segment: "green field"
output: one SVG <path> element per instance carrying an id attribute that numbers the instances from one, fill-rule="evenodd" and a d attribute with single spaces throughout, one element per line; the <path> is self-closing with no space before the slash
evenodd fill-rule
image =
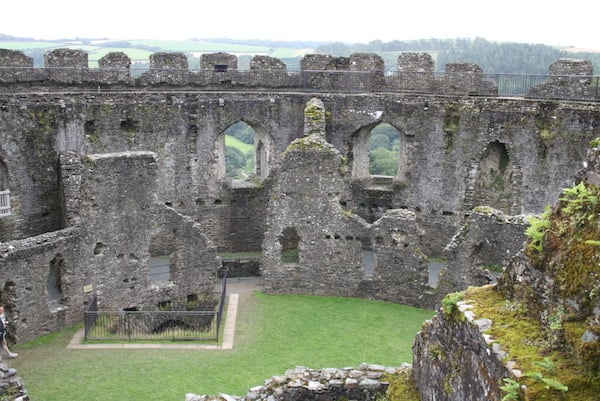
<path id="1" fill-rule="evenodd" d="M 225 146 L 230 146 L 239 149 L 242 153 L 247 154 L 252 153 L 254 150 L 254 145 L 245 143 L 234 137 L 230 135 L 225 135 Z"/>
<path id="2" fill-rule="evenodd" d="M 47 336 L 37 340 L 13 347 L 20 357 L 9 362 L 10 367 L 16 368 L 24 381 L 32 400 L 55 401 L 138 401 L 183 400 L 186 393 L 205 394 L 225 393 L 243 395 L 252 387 L 258 385 L 271 376 L 284 374 L 286 370 L 300 365 L 315 368 L 357 366 L 363 362 L 397 366 L 404 362 L 411 362 L 411 348 L 414 336 L 424 320 L 430 318 L 434 312 L 390 303 L 349 298 L 306 296 L 269 296 L 258 293 L 240 296 L 234 350 L 116 349 L 65 349 L 76 328 Z"/>

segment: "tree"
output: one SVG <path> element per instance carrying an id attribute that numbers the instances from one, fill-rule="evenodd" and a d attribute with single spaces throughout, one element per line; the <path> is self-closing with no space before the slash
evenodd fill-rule
<path id="1" fill-rule="evenodd" d="M 227 177 L 236 178 L 240 177 L 240 170 L 243 170 L 246 164 L 246 156 L 241 151 L 234 147 L 226 146 L 225 151 L 225 174 Z"/>

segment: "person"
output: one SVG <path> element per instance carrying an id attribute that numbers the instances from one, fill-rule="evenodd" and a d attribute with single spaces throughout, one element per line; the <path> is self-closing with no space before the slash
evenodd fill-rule
<path id="1" fill-rule="evenodd" d="M 16 353 L 14 353 L 9 350 L 6 339 L 7 328 L 9 324 L 9 321 L 7 317 L 4 312 L 4 306 L 0 304 L 0 337 L 1 347 L 5 352 L 10 359 L 15 358 L 19 355 Z"/>
<path id="2" fill-rule="evenodd" d="M 486 284 L 490 284 L 493 283 L 494 279 L 494 277 L 492 273 L 491 273 L 489 269 L 485 269 L 484 272 L 484 273 Z"/>

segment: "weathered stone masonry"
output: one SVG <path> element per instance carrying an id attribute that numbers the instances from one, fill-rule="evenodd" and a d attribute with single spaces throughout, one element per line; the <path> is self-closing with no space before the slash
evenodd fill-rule
<path id="1" fill-rule="evenodd" d="M 151 305 L 202 290 L 220 266 L 216 251 L 264 251 L 264 262 L 273 266 L 271 291 L 332 293 L 325 283 L 342 278 L 348 283 L 334 292 L 430 306 L 437 296 L 426 282 L 425 256 L 438 256 L 475 205 L 485 204 L 511 214 L 539 211 L 573 181 L 590 139 L 599 135 L 600 112 L 596 103 L 546 99 L 512 99 L 495 97 L 488 82 L 471 81 L 457 86 L 460 68 L 474 70 L 474 66 L 453 66 L 451 76 L 422 81 L 422 85 L 445 88 L 446 95 L 394 91 L 379 74 L 368 91 L 335 91 L 346 84 L 337 71 L 367 72 L 380 64 L 373 54 L 334 60 L 316 57 L 305 60 L 319 93 L 305 92 L 300 75 L 289 74 L 274 60 L 256 60 L 253 71 L 241 75 L 229 54 L 206 57 L 203 72 L 188 72 L 186 60 L 179 55 L 157 54 L 152 58 L 150 71 L 135 79 L 128 74 L 129 60 L 121 54 L 109 54 L 98 69 L 87 69 L 81 52 L 57 51 L 47 56 L 48 66 L 69 66 L 62 69 L 34 69 L 21 54 L 2 50 L 0 76 L 0 171 L 11 192 L 11 215 L 0 218 L 0 297 L 13 317 L 18 342 L 80 321 L 82 308 L 91 293 L 99 293 L 102 301 L 114 307 Z M 264 170 L 254 182 L 239 183 L 223 177 L 225 129 L 241 120 L 250 125 L 265 145 Z M 371 177 L 367 172 L 369 130 L 383 122 L 393 125 L 401 134 L 400 173 L 395 177 Z M 317 95 L 324 109 L 320 151 L 296 152 L 288 148 L 293 141 L 304 137 L 306 104 Z M 170 238 L 171 281 L 157 286 L 148 278 L 148 262 L 161 238 Z M 290 266 L 277 263 L 279 237 L 288 226 L 296 229 L 300 264 Z M 429 65 L 417 57 L 415 69 Z M 320 211 L 309 223 L 305 213 Z M 336 74 L 314 70 L 336 67 Z M 322 260 L 336 260 L 331 266 L 317 263 Z M 286 192 L 295 194 L 289 199 L 278 198 Z"/>

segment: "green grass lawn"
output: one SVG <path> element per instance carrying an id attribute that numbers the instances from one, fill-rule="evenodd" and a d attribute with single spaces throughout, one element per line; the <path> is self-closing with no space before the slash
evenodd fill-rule
<path id="1" fill-rule="evenodd" d="M 303 296 L 270 296 L 259 294 L 242 295 L 239 305 L 234 350 L 182 350 L 160 349 L 100 350 L 74 350 L 65 348 L 77 327 L 13 347 L 20 356 L 8 364 L 17 369 L 33 401 L 122 401 L 183 400 L 186 393 L 207 394 L 225 393 L 243 395 L 253 386 L 262 384 L 265 379 L 300 365 L 313 368 L 358 366 L 361 362 L 365 362 L 396 366 L 411 361 L 411 348 L 414 336 L 424 320 L 430 318 L 434 312 L 383 302 L 346 298 Z"/>

